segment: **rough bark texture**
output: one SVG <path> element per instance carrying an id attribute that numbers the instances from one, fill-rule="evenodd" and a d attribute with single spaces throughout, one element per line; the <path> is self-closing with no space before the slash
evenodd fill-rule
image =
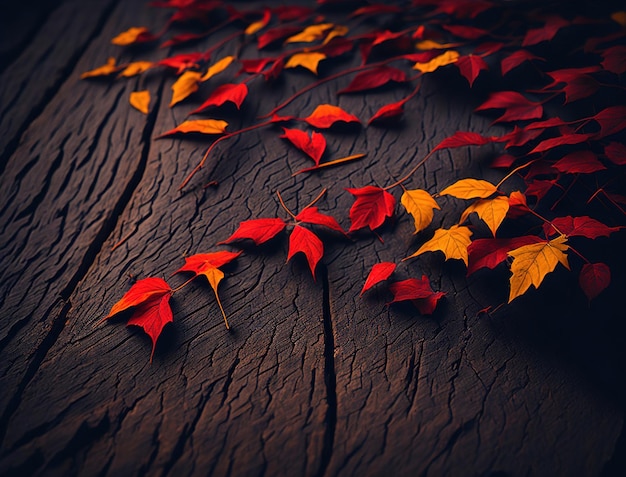
<path id="1" fill-rule="evenodd" d="M 487 131 L 488 121 L 470 113 L 476 103 L 454 79 L 427 81 L 399 127 L 350 129 L 326 134 L 332 159 L 365 151 L 368 156 L 359 162 L 305 176 L 291 173 L 308 165 L 304 157 L 279 138 L 280 128 L 259 129 L 224 143 L 183 194 L 176 189 L 206 150 L 207 140 L 152 139 L 183 121 L 191 105 L 168 108 L 172 76 L 158 74 L 122 81 L 79 81 L 80 73 L 104 63 L 110 55 L 129 61 L 134 55 L 110 44 L 110 38 L 131 26 L 146 25 L 156 31 L 164 21 L 163 13 L 135 2 L 65 0 L 19 20 L 15 35 L 3 34 L 0 74 L 0 191 L 0 441 L 0 475 L 10 475 L 618 475 L 624 470 L 623 393 L 624 362 L 616 286 L 603 300 L 588 306 L 567 273 L 555 273 L 542 288 L 489 316 L 477 312 L 506 298 L 506 270 L 477 274 L 467 280 L 463 267 L 432 254 L 400 266 L 405 277 L 426 275 L 448 295 L 432 317 L 422 317 L 411 307 L 384 305 L 388 297 L 377 289 L 359 298 L 363 280 L 374 263 L 406 257 L 419 245 L 406 216 L 383 228 L 384 244 L 369 233 L 357 233 L 353 240 L 322 233 L 328 249 L 314 281 L 302 256 L 285 264 L 287 240 L 283 238 L 245 254 L 226 270 L 227 276 L 219 290 L 234 330 L 227 332 L 208 284 L 194 283 L 172 299 L 176 323 L 166 326 L 151 364 L 149 338 L 117 321 L 100 322 L 136 277 L 161 276 L 178 285 L 184 278 L 168 278 L 183 263 L 183 255 L 214 250 L 243 220 L 284 215 L 275 197 L 278 189 L 293 211 L 305 206 L 324 186 L 330 191 L 318 206 L 336 216 L 347 229 L 351 198 L 343 188 L 391 181 L 404 173 L 443 138 L 459 130 Z M 435 192 L 455 179 L 479 175 L 498 177 L 485 166 L 489 149 L 440 152 L 411 183 Z M 337 85 L 326 85 L 292 103 L 284 113 L 302 115 L 321 103 L 335 103 L 365 120 L 384 104 L 407 93 L 393 88 L 373 95 L 335 96 Z M 249 122 L 310 80 L 297 72 L 272 89 L 255 79 L 242 112 Z M 128 106 L 129 92 L 146 88 L 152 92 L 151 112 L 146 117 Z M 450 199 L 435 220 L 446 226 L 455 222 L 463 205 Z M 136 52 L 137 57 L 162 58 L 167 52 Z M 236 129 L 241 116 L 233 110 L 230 129 Z M 624 284 L 624 272 L 618 268 L 613 281 Z M 607 256 L 621 245 L 607 240 Z M 219 187 L 201 187 L 212 179 Z"/>

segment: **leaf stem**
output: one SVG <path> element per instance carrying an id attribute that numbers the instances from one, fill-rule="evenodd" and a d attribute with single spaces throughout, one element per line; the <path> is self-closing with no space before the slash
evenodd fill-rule
<path id="1" fill-rule="evenodd" d="M 281 205 L 286 212 L 296 221 L 297 221 L 296 217 L 293 213 L 285 204 L 280 193 L 281 192 L 277 190 L 276 193 L 280 202 Z"/>
<path id="2" fill-rule="evenodd" d="M 520 170 L 525 168 L 537 161 L 540 159 L 534 159 L 514 169 L 510 172 L 496 185 L 496 189 L 499 189 L 501 185 L 513 175 Z"/>
<path id="3" fill-rule="evenodd" d="M 321 199 L 327 191 L 327 188 L 324 188 L 313 201 L 312 201 L 306 206 L 301 210 L 304 210 L 308 208 L 311 207 Z"/>
<path id="4" fill-rule="evenodd" d="M 172 296 L 174 294 L 183 288 L 187 285 L 197 277 L 197 275 L 195 275 L 186 281 L 181 285 L 172 290 L 171 292 Z"/>
<path id="5" fill-rule="evenodd" d="M 433 149 L 420 161 L 403 177 L 397 181 L 390 185 L 383 188 L 386 191 L 400 185 L 411 177 L 418 169 L 421 166 L 431 157 L 435 150 Z"/>
<path id="6" fill-rule="evenodd" d="M 224 310 L 220 299 L 216 289 L 214 289 L 214 293 L 216 297 L 217 302 L 222 313 L 225 324 L 227 330 L 230 330 L 230 327 Z"/>

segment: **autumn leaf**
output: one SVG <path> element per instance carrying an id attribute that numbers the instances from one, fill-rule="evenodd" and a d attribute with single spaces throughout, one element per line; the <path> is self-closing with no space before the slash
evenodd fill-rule
<path id="1" fill-rule="evenodd" d="M 503 239 L 497 238 L 483 238 L 472 241 L 468 248 L 468 265 L 467 276 L 482 268 L 487 268 L 492 269 L 506 260 L 510 251 L 526 245 L 543 242 L 541 238 L 537 236 L 519 236 L 521 237 L 507 238 Z"/>
<path id="2" fill-rule="evenodd" d="M 131 92 L 129 100 L 130 104 L 139 111 L 147 115 L 149 111 L 150 95 L 149 91 L 145 90 L 143 91 Z"/>
<path id="3" fill-rule="evenodd" d="M 81 79 L 91 78 L 94 77 L 107 76 L 117 72 L 122 68 L 116 65 L 116 61 L 114 57 L 109 57 L 105 65 L 101 66 L 89 71 L 85 72 L 81 74 Z"/>
<path id="4" fill-rule="evenodd" d="M 409 214 L 413 216 L 415 228 L 415 234 L 425 229 L 431 224 L 434 214 L 434 209 L 441 209 L 434 199 L 427 191 L 419 189 L 414 190 L 405 190 L 401 198 L 401 203 Z"/>
<path id="5" fill-rule="evenodd" d="M 260 218 L 241 222 L 238 228 L 229 238 L 219 244 L 225 244 L 240 240 L 249 239 L 253 241 L 255 245 L 259 245 L 268 241 L 275 237 L 279 233 L 285 229 L 286 223 L 283 219 L 277 218 Z"/>
<path id="6" fill-rule="evenodd" d="M 483 145 L 491 143 L 498 139 L 497 137 L 486 137 L 474 132 L 468 132 L 456 131 L 454 135 L 444 139 L 433 149 L 433 152 L 439 150 L 444 149 L 455 148 L 474 145 Z"/>
<path id="7" fill-rule="evenodd" d="M 555 163 L 554 163 L 553 167 L 559 171 L 565 173 L 583 173 L 587 174 L 607 169 L 603 164 L 602 164 L 594 153 L 590 151 L 576 151 L 566 155 Z"/>
<path id="8" fill-rule="evenodd" d="M 604 109 L 599 112 L 592 117 L 600 126 L 600 132 L 594 136 L 598 138 L 603 138 L 626 129 L 626 106 L 620 105 L 616 106 L 611 106 Z"/>
<path id="9" fill-rule="evenodd" d="M 491 93 L 488 100 L 475 109 L 475 111 L 482 111 L 488 109 L 503 109 L 506 111 L 500 116 L 493 123 L 542 118 L 543 112 L 543 108 L 541 103 L 531 101 L 521 94 L 514 91 L 500 91 L 502 92 Z"/>
<path id="10" fill-rule="evenodd" d="M 335 25 L 331 23 L 323 23 L 321 24 L 312 25 L 307 27 L 299 33 L 288 38 L 284 43 L 295 43 L 299 42 L 304 43 L 308 43 L 313 42 L 322 38 L 327 30 L 331 29 Z"/>
<path id="11" fill-rule="evenodd" d="M 144 72 L 154 66 L 154 62 L 144 61 L 138 61 L 127 64 L 125 68 L 120 72 L 119 77 L 130 77 L 135 76 Z"/>
<path id="12" fill-rule="evenodd" d="M 137 43 L 141 43 L 146 42 L 153 41 L 157 38 L 149 32 L 147 28 L 143 27 L 133 27 L 119 34 L 111 40 L 112 44 L 120 46 L 125 46 Z"/>
<path id="13" fill-rule="evenodd" d="M 626 72 L 626 45 L 615 45 L 602 52 L 603 61 L 601 63 L 604 70 L 620 75 Z"/>
<path id="14" fill-rule="evenodd" d="M 460 180 L 449 186 L 439 193 L 440 196 L 449 195 L 461 199 L 486 198 L 494 194 L 497 190 L 496 186 L 487 181 L 478 179 L 469 178 Z"/>
<path id="15" fill-rule="evenodd" d="M 293 229 L 289 238 L 289 248 L 287 260 L 288 261 L 296 254 L 302 252 L 306 258 L 313 276 L 315 279 L 315 271 L 316 267 L 323 255 L 323 243 L 314 233 L 302 226 L 296 225 Z"/>
<path id="16" fill-rule="evenodd" d="M 489 34 L 489 31 L 479 28 L 471 26 L 463 25 L 449 25 L 443 24 L 442 27 L 454 35 L 460 38 L 467 39 L 477 39 L 485 36 Z"/>
<path id="17" fill-rule="evenodd" d="M 185 99 L 199 89 L 199 85 L 198 84 L 201 79 L 201 73 L 193 71 L 185 71 L 171 87 L 173 92 L 169 107 L 171 107 Z"/>
<path id="18" fill-rule="evenodd" d="M 466 78 L 469 83 L 470 87 L 472 87 L 474 82 L 482 70 L 488 70 L 489 68 L 486 62 L 479 56 L 470 54 L 470 55 L 459 57 L 455 64 L 458 68 L 462 76 Z"/>
<path id="19" fill-rule="evenodd" d="M 179 133 L 189 133 L 212 134 L 223 134 L 225 131 L 228 124 L 226 121 L 213 119 L 206 119 L 202 120 L 195 120 L 185 121 L 175 128 L 160 135 L 159 138 Z"/>
<path id="20" fill-rule="evenodd" d="M 209 67 L 206 73 L 201 77 L 200 81 L 204 82 L 225 70 L 236 58 L 233 56 L 226 56 L 215 63 Z"/>
<path id="21" fill-rule="evenodd" d="M 535 60 L 544 61 L 546 60 L 535 55 L 524 49 L 520 49 L 513 52 L 507 56 L 502 59 L 500 63 L 501 69 L 501 74 L 504 76 L 513 69 L 520 65 L 526 61 Z"/>
<path id="22" fill-rule="evenodd" d="M 294 129 L 283 128 L 284 134 L 279 137 L 289 140 L 295 147 L 299 149 L 312 159 L 315 163 L 317 167 L 326 148 L 326 141 L 323 135 L 320 133 L 313 131 L 310 137 L 306 132 L 300 130 Z"/>
<path id="23" fill-rule="evenodd" d="M 239 83 L 237 84 L 224 84 L 217 87 L 199 107 L 189 114 L 196 114 L 205 110 L 210 107 L 218 107 L 228 102 L 234 103 L 238 110 L 248 94 L 248 86 L 244 83 Z"/>
<path id="24" fill-rule="evenodd" d="M 337 122 L 344 122 L 348 123 L 355 122 L 360 124 L 360 120 L 356 117 L 346 112 L 341 108 L 327 104 L 323 104 L 316 107 L 314 111 L 310 115 L 302 120 L 312 126 L 321 129 L 329 128 Z"/>
<path id="25" fill-rule="evenodd" d="M 318 52 L 306 52 L 302 53 L 297 53 L 291 56 L 283 67 L 288 68 L 294 68 L 300 66 L 310 71 L 316 75 L 318 74 L 318 67 L 319 63 L 327 57 L 325 54 Z"/>
<path id="26" fill-rule="evenodd" d="M 384 85 L 392 81 L 400 83 L 407 80 L 406 74 L 400 69 L 384 65 L 382 65 L 375 68 L 360 73 L 356 75 L 347 87 L 337 92 L 337 94 L 353 93 L 373 89 Z"/>
<path id="27" fill-rule="evenodd" d="M 296 221 L 309 224 L 325 226 L 326 227 L 339 232 L 345 235 L 345 231 L 343 229 L 334 217 L 319 212 L 318 207 L 311 206 L 304 209 L 295 217 Z"/>
<path id="28" fill-rule="evenodd" d="M 582 143 L 588 141 L 591 135 L 589 134 L 579 134 L 574 133 L 570 134 L 566 134 L 558 136 L 553 138 L 547 139 L 542 141 L 529 152 L 529 154 L 544 152 L 552 149 L 559 146 L 568 145 L 573 145 Z"/>
<path id="29" fill-rule="evenodd" d="M 395 206 L 395 198 L 389 193 L 381 188 L 373 186 L 367 186 L 357 189 L 346 189 L 349 193 L 356 197 L 356 199 L 350 210 L 351 225 L 349 232 L 355 231 L 365 227 L 369 227 L 373 231 L 382 225 L 387 217 L 393 217 Z"/>
<path id="30" fill-rule="evenodd" d="M 617 165 L 626 165 L 626 145 L 621 143 L 615 142 L 611 142 L 604 147 L 604 153 L 608 159 L 612 162 Z"/>
<path id="31" fill-rule="evenodd" d="M 203 59 L 203 53 L 183 53 L 166 58 L 162 60 L 158 61 L 157 65 L 161 66 L 165 66 L 176 70 L 176 74 L 180 75 L 184 71 L 192 67 L 199 67 L 198 62 Z"/>
<path id="32" fill-rule="evenodd" d="M 583 291 L 589 300 L 596 298 L 602 291 L 608 287 L 611 281 L 611 274 L 610 269 L 605 263 L 585 263 L 582 268 L 579 277 L 579 283 Z"/>
<path id="33" fill-rule="evenodd" d="M 418 62 L 414 64 L 413 69 L 417 70 L 423 73 L 428 73 L 433 72 L 440 67 L 448 65 L 453 63 L 457 61 L 459 57 L 459 53 L 453 50 L 449 50 L 444 53 L 438 56 L 427 62 L 423 63 Z"/>
<path id="34" fill-rule="evenodd" d="M 392 303 L 404 301 L 411 301 L 418 309 L 420 313 L 425 315 L 433 313 L 439 300 L 446 294 L 442 292 L 434 292 L 427 277 L 425 275 L 420 279 L 411 278 L 390 284 L 389 288 L 393 295 Z"/>
<path id="35" fill-rule="evenodd" d="M 464 211 L 459 221 L 459 224 L 465 222 L 471 213 L 475 213 L 486 223 L 495 238 L 497 230 L 507 215 L 509 208 L 509 198 L 504 196 L 499 196 L 492 199 L 481 199 L 475 202 Z"/>
<path id="36" fill-rule="evenodd" d="M 554 15 L 547 18 L 544 25 L 542 27 L 528 30 L 522 42 L 522 46 L 528 46 L 535 45 L 541 42 L 552 40 L 561 28 L 569 25 L 569 22 L 560 16 Z"/>
<path id="37" fill-rule="evenodd" d="M 611 227 L 604 224 L 599 221 L 588 216 L 575 217 L 569 216 L 564 217 L 558 217 L 552 220 L 551 223 L 545 223 L 543 227 L 545 234 L 549 237 L 558 234 L 562 234 L 568 237 L 579 236 L 591 239 L 596 239 L 600 237 L 609 237 L 609 235 L 622 229 L 624 227 Z"/>
<path id="38" fill-rule="evenodd" d="M 256 33 L 263 28 L 268 24 L 271 18 L 271 13 L 270 9 L 266 8 L 265 7 L 263 15 L 261 19 L 248 25 L 244 32 L 247 35 L 252 35 Z"/>
<path id="39" fill-rule="evenodd" d="M 137 281 L 112 308 L 104 319 L 108 319 L 121 312 L 133 308 L 131 316 L 127 324 L 139 326 L 150 336 L 152 343 L 151 361 L 155 351 L 156 343 L 166 323 L 173 322 L 173 315 L 169 303 L 173 290 L 162 278 L 146 278 Z"/>
<path id="40" fill-rule="evenodd" d="M 508 255 L 513 258 L 511 269 L 512 275 L 510 279 L 510 293 L 508 302 L 525 293 L 531 285 L 538 288 L 547 274 L 554 271 L 559 262 L 569 270 L 568 258 L 565 252 L 570 248 L 566 244 L 567 238 L 564 236 L 560 236 L 550 241 L 526 245 L 508 252 Z"/>
<path id="41" fill-rule="evenodd" d="M 402 115 L 404 111 L 404 105 L 410 98 L 410 96 L 399 101 L 382 106 L 368 121 L 368 125 L 375 123 L 386 121 L 392 118 L 395 118 Z"/>
<path id="42" fill-rule="evenodd" d="M 441 228 L 436 230 L 432 239 L 423 244 L 416 252 L 402 260 L 406 260 L 420 255 L 425 252 L 434 251 L 440 251 L 444 253 L 446 260 L 453 259 L 459 259 L 463 261 L 467 267 L 468 261 L 468 256 L 467 249 L 471 241 L 470 238 L 472 234 L 471 230 L 464 226 L 454 225 L 448 229 Z"/>
<path id="43" fill-rule="evenodd" d="M 286 38 L 293 35 L 301 30 L 301 28 L 294 26 L 286 26 L 280 27 L 273 28 L 258 36 L 257 41 L 257 46 L 259 50 L 264 48 L 278 41 Z"/>
<path id="44" fill-rule="evenodd" d="M 370 271 L 362 289 L 359 296 L 361 296 L 368 290 L 377 284 L 388 279 L 394 271 L 396 267 L 396 264 L 392 262 L 382 262 L 374 265 Z"/>

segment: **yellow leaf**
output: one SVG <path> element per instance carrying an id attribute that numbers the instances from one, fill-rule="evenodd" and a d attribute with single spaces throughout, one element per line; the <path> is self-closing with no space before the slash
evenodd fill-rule
<path id="1" fill-rule="evenodd" d="M 192 71 L 185 71 L 172 86 L 173 93 L 169 107 L 171 107 L 183 100 L 193 93 L 197 91 L 199 87 L 198 84 L 201 78 L 201 73 Z"/>
<path id="2" fill-rule="evenodd" d="M 129 100 L 130 104 L 138 110 L 147 115 L 149 111 L 150 95 L 149 91 L 145 90 L 143 91 L 131 92 Z"/>
<path id="3" fill-rule="evenodd" d="M 284 43 L 290 43 L 303 42 L 307 43 L 312 42 L 318 40 L 322 38 L 325 32 L 334 26 L 332 23 L 324 23 L 322 24 L 312 25 L 304 29 L 304 30 L 297 34 L 288 38 Z"/>
<path id="4" fill-rule="evenodd" d="M 109 57 L 105 65 L 99 67 L 89 71 L 82 73 L 81 78 L 82 79 L 91 77 L 106 76 L 110 75 L 114 73 L 120 69 L 120 67 L 116 66 L 116 61 L 114 57 Z"/>
<path id="5" fill-rule="evenodd" d="M 611 14 L 611 19 L 618 23 L 619 24 L 623 27 L 626 28 L 626 11 L 618 11 Z"/>
<path id="6" fill-rule="evenodd" d="M 190 133 L 213 134 L 220 134 L 224 133 L 228 124 L 226 121 L 213 119 L 206 119 L 202 120 L 195 120 L 185 121 L 175 128 L 162 134 L 160 137 L 178 133 Z"/>
<path id="7" fill-rule="evenodd" d="M 225 276 L 223 272 L 217 268 L 213 267 L 206 270 L 201 273 L 203 275 L 207 278 L 217 297 L 218 286 L 221 281 Z"/>
<path id="8" fill-rule="evenodd" d="M 421 51 L 428 50 L 439 49 L 443 49 L 455 47 L 460 45 L 460 43 L 441 43 L 431 40 L 424 40 L 419 42 L 414 46 L 419 50 L 423 50 Z"/>
<path id="9" fill-rule="evenodd" d="M 554 270 L 559 262 L 569 270 L 568 258 L 565 253 L 569 247 L 565 244 L 567 239 L 565 236 L 560 236 L 548 242 L 542 242 L 523 246 L 509 252 L 508 255 L 514 259 L 511 265 L 510 292 L 509 303 L 517 297 L 525 293 L 532 284 L 537 289 L 546 275 Z"/>
<path id="10" fill-rule="evenodd" d="M 297 53 L 290 57 L 286 64 L 285 63 L 285 68 L 294 68 L 298 66 L 301 66 L 307 69 L 317 75 L 317 69 L 320 61 L 324 60 L 327 56 L 325 54 L 317 52 L 306 52 L 304 53 Z"/>
<path id="11" fill-rule="evenodd" d="M 459 222 L 463 223 L 472 212 L 476 212 L 479 217 L 485 222 L 495 237 L 496 232 L 506 215 L 509 209 L 509 201 L 508 197 L 503 196 L 499 196 L 492 199 L 480 199 L 468 207 L 463 213 Z"/>
<path id="12" fill-rule="evenodd" d="M 453 50 L 449 50 L 442 54 L 425 63 L 415 63 L 413 69 L 421 71 L 423 73 L 427 73 L 432 72 L 441 67 L 453 63 L 457 61 L 459 57 L 459 53 Z"/>
<path id="13" fill-rule="evenodd" d="M 427 191 L 418 189 L 416 190 L 405 190 L 401 198 L 401 203 L 405 208 L 409 214 L 413 215 L 415 226 L 415 233 L 417 233 L 429 226 L 432 221 L 434 213 L 433 209 L 440 209 L 437 203 Z"/>
<path id="14" fill-rule="evenodd" d="M 423 244 L 416 252 L 403 260 L 415 257 L 425 252 L 434 251 L 440 251 L 444 253 L 446 260 L 453 259 L 461 259 L 467 267 L 468 261 L 468 255 L 467 248 L 471 242 L 470 238 L 472 234 L 471 230 L 464 226 L 454 225 L 449 229 L 445 229 L 441 228 L 436 230 L 432 239 Z"/>
<path id="15" fill-rule="evenodd" d="M 121 33 L 112 39 L 110 43 L 121 46 L 129 45 L 136 42 L 139 37 L 144 34 L 148 33 L 148 29 L 144 27 L 132 27 L 126 31 Z"/>
<path id="16" fill-rule="evenodd" d="M 349 31 L 348 27 L 342 25 L 338 25 L 333 28 L 328 34 L 324 40 L 322 44 L 325 45 L 329 43 L 333 38 L 345 36 Z"/>
<path id="17" fill-rule="evenodd" d="M 203 82 L 208 80 L 219 73 L 223 71 L 234 61 L 235 57 L 233 56 L 226 56 L 218 61 L 210 67 L 207 71 L 203 77 L 202 75 L 201 81 Z"/>
<path id="18" fill-rule="evenodd" d="M 451 195 L 454 197 L 462 199 L 482 198 L 486 198 L 488 197 L 497 191 L 496 186 L 486 181 L 469 178 L 460 180 L 449 186 L 439 193 L 440 196 L 447 195 Z"/>
<path id="19" fill-rule="evenodd" d="M 153 62 L 143 61 L 139 61 L 137 62 L 133 62 L 127 65 L 125 69 L 118 75 L 121 77 L 131 77 L 140 74 L 144 72 L 153 66 Z"/>

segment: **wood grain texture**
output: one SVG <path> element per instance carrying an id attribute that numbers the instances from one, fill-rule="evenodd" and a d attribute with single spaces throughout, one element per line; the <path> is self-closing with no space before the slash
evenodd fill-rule
<path id="1" fill-rule="evenodd" d="M 226 271 L 219 293 L 233 330 L 226 330 L 210 286 L 200 278 L 173 297 L 174 324 L 166 326 L 150 364 L 150 339 L 136 328 L 125 328 L 123 318 L 100 322 L 135 279 L 158 275 L 177 287 L 186 277 L 172 275 L 186 255 L 236 247 L 215 245 L 228 237 L 242 220 L 286 215 L 275 196 L 278 190 L 296 212 L 327 186 L 328 193 L 317 205 L 347 228 L 352 199 L 344 188 L 394 182 L 442 139 L 458 130 L 486 132 L 489 120 L 470 114 L 478 100 L 466 96 L 458 78 L 436 74 L 407 106 L 405 121 L 393 128 L 348 128 L 327 132 L 327 160 L 363 152 L 368 155 L 358 162 L 292 177 L 311 162 L 280 137 L 280 127 L 262 128 L 223 142 L 183 193 L 177 188 L 200 159 L 210 141 L 194 137 L 154 140 L 155 136 L 176 126 L 215 87 L 230 78 L 212 78 L 195 97 L 170 110 L 171 78 L 167 74 L 110 83 L 78 81 L 78 76 L 119 52 L 108 40 L 135 23 L 158 29 L 164 17 L 136 2 L 120 2 L 102 21 L 102 31 L 86 44 L 71 72 L 25 132 L 0 179 L 1 194 L 0 387 L 1 475 L 598 475 L 621 467 L 616 455 L 623 444 L 623 389 L 609 386 L 625 368 L 603 349 L 607 331 L 589 326 L 590 316 L 613 314 L 611 306 L 585 308 L 578 299 L 549 301 L 573 285 L 564 273 L 547 280 L 546 291 L 533 294 L 489 317 L 478 310 L 506 299 L 506 270 L 466 278 L 464 268 L 432 253 L 400 265 L 397 277 L 428 275 L 435 289 L 448 293 L 433 317 L 422 317 L 410 306 L 384 305 L 390 299 L 380 286 L 358 298 L 365 276 L 375 262 L 398 261 L 414 252 L 434 228 L 454 224 L 466 204 L 453 198 L 439 198 L 443 208 L 428 231 L 415 237 L 410 217 L 403 213 L 380 230 L 384 243 L 363 230 L 350 239 L 318 229 L 327 249 L 314 281 L 302 255 L 287 263 L 287 234 L 259 248 L 249 248 Z M 479 174 L 494 181 L 498 175 L 487 168 L 490 147 L 441 151 L 406 185 L 436 192 L 458 179 Z M 337 104 L 365 121 L 381 106 L 408 94 L 402 87 L 364 95 L 334 95 L 350 78 L 343 78 L 295 101 L 282 112 L 303 117 L 321 103 Z M 255 79 L 241 112 L 225 109 L 230 131 L 250 122 L 311 80 L 307 72 L 288 72 L 286 81 L 270 87 Z M 128 105 L 129 92 L 146 87 L 153 95 L 150 116 L 143 116 Z M 571 349 L 584 341 L 592 357 Z M 215 58 L 235 52 L 227 46 Z M 202 187 L 215 179 L 218 187 Z"/>

